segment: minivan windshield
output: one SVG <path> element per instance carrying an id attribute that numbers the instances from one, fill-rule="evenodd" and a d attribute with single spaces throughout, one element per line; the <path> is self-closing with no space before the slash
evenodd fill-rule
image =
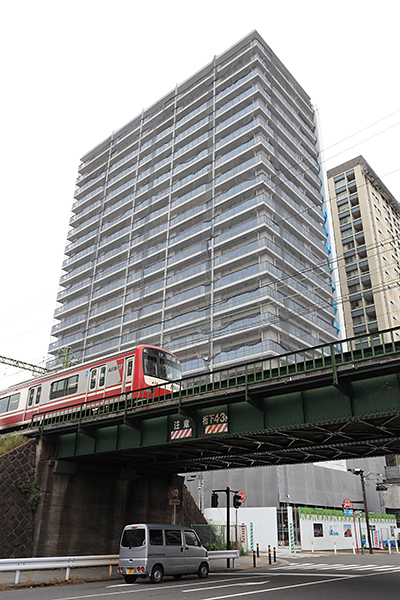
<path id="1" fill-rule="evenodd" d="M 145 544 L 145 528 L 136 528 L 134 529 L 128 529 L 124 530 L 122 539 L 121 544 L 124 547 L 137 547 L 141 546 Z"/>

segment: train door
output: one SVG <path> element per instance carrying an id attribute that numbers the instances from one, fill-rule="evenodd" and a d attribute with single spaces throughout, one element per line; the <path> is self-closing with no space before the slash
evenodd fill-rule
<path id="1" fill-rule="evenodd" d="M 124 391 L 128 392 L 132 391 L 133 387 L 134 375 L 134 370 L 135 356 L 132 356 L 125 359 L 124 376 L 124 384 L 125 382 Z"/>
<path id="2" fill-rule="evenodd" d="M 89 369 L 88 378 L 87 400 L 92 400 L 104 397 L 105 393 L 106 367 L 106 364 Z"/>
<path id="3" fill-rule="evenodd" d="M 40 400 L 41 398 L 42 387 L 40 385 L 29 388 L 27 397 L 26 406 L 25 406 L 23 419 L 25 420 L 28 413 L 28 418 L 30 418 L 32 414 L 39 411 Z M 33 409 L 37 409 L 36 411 Z"/>
<path id="4" fill-rule="evenodd" d="M 36 407 L 40 404 L 41 392 L 41 386 L 37 386 L 30 388 L 28 392 L 27 405 L 27 409 L 32 409 Z"/>

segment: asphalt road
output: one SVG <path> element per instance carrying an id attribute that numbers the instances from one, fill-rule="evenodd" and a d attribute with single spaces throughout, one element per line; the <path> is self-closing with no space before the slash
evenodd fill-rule
<path id="1" fill-rule="evenodd" d="M 318 599 L 333 600 L 344 597 L 348 600 L 375 600 L 379 597 L 397 598 L 400 585 L 400 555 L 391 555 L 349 555 L 343 556 L 311 555 L 289 558 L 276 565 L 245 569 L 240 571 L 213 573 L 205 580 L 187 576 L 178 581 L 167 577 L 158 585 L 152 584 L 149 579 L 140 579 L 134 584 L 125 584 L 123 580 L 101 581 L 75 585 L 17 589 L 0 592 L 0 600 L 139 600 L 227 600 L 239 598 L 246 600 L 314 600 Z"/>

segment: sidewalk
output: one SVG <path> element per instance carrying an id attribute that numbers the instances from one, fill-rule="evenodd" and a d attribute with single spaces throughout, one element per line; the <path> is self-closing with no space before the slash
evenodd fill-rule
<path id="1" fill-rule="evenodd" d="M 15 577 L 15 571 L 0 572 L 0 591 L 5 588 L 34 587 L 80 583 L 94 581 L 108 580 L 110 581 L 115 580 L 123 582 L 123 578 L 117 573 L 117 567 L 113 566 L 111 578 L 109 575 L 109 567 L 104 566 L 102 567 L 88 567 L 71 569 L 68 583 L 65 581 L 66 571 L 65 569 L 26 571 L 21 571 L 18 585 L 14 585 Z M 232 560 L 230 561 L 231 567 L 229 571 L 233 571 L 248 570 L 253 569 L 253 555 L 241 557 L 235 560 L 235 570 L 232 569 Z M 210 560 L 210 571 L 211 573 L 228 571 L 227 566 L 227 559 Z M 260 557 L 256 559 L 256 568 L 266 567 L 270 565 L 267 553 L 261 553 Z M 276 564 L 282 564 L 282 559 L 278 558 Z M 273 557 L 271 567 L 274 566 Z"/>

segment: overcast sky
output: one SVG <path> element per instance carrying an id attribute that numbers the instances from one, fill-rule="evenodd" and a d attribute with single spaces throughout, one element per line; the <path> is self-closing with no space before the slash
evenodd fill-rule
<path id="1" fill-rule="evenodd" d="M 0 355 L 38 364 L 46 358 L 78 166 L 83 155 L 138 114 L 249 33 L 256 29 L 310 96 L 319 111 L 326 169 L 362 154 L 396 198 L 400 201 L 400 44 L 399 39 L 400 5 L 396 0 L 353 0 L 330 2 L 307 0 L 237 2 L 222 0 L 191 2 L 178 0 L 145 2 L 134 0 L 73 0 L 63 1 L 25 0 L 3 1 L 0 8 L 1 82 L 1 217 L 0 240 L 1 272 Z M 15 381 L 15 370 L 0 363 L 0 390 Z M 30 378 L 28 371 L 21 378 Z"/>

